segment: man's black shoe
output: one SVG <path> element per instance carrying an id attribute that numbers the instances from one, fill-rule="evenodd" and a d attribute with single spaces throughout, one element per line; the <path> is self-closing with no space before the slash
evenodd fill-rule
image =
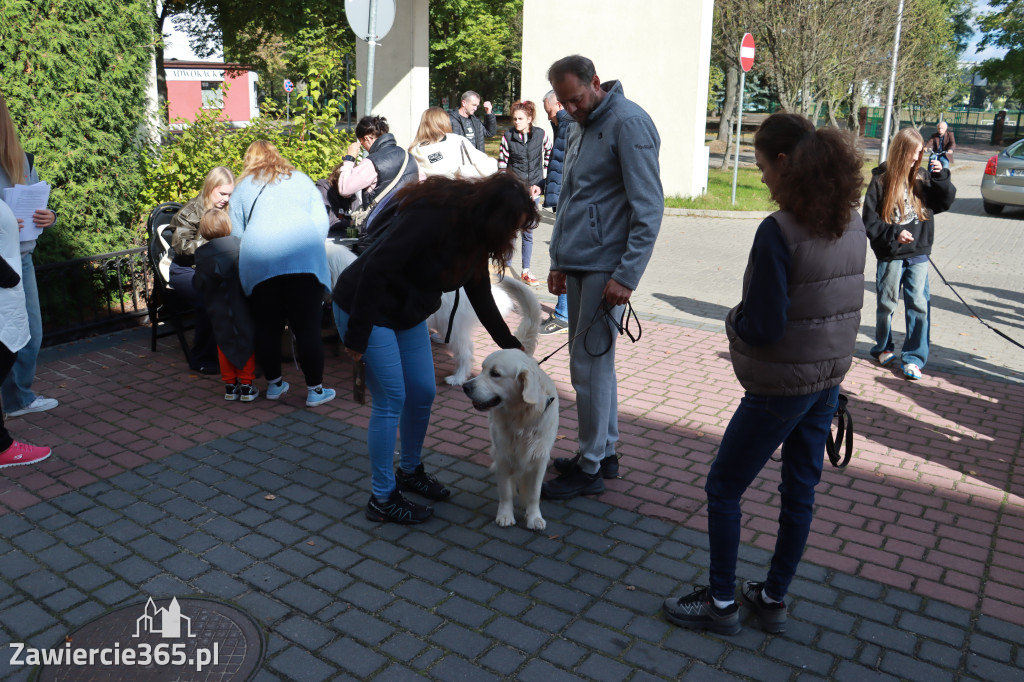
<path id="1" fill-rule="evenodd" d="M 615 479 L 619 477 L 619 459 L 617 455 L 613 455 L 603 459 L 600 464 L 600 472 L 603 479 Z M 578 466 L 582 456 L 578 450 L 576 456 L 572 458 L 557 458 L 553 460 L 553 467 L 561 474 L 565 473 Z"/>
<path id="2" fill-rule="evenodd" d="M 542 497 L 546 499 L 570 499 L 582 495 L 596 495 L 604 492 L 605 488 L 603 480 L 600 473 L 590 474 L 585 473 L 579 466 L 574 466 L 570 471 L 563 473 L 542 485 Z"/>

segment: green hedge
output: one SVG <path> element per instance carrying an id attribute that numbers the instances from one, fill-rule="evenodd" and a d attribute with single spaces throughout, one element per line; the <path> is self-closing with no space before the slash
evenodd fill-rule
<path id="1" fill-rule="evenodd" d="M 35 154 L 39 176 L 53 185 L 50 206 L 60 214 L 59 225 L 42 236 L 37 247 L 37 262 L 47 262 L 123 249 L 136 242 L 136 209 L 144 178 L 138 135 L 145 118 L 146 91 L 154 41 L 155 8 L 152 0 L 3 0 L 0 10 L 0 84 L 26 150 Z"/>

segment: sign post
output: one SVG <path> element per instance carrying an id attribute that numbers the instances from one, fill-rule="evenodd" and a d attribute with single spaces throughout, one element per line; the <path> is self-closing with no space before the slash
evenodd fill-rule
<path id="1" fill-rule="evenodd" d="M 755 48 L 753 36 L 749 33 L 745 33 L 741 41 L 740 54 L 740 62 L 742 70 L 737 108 L 736 139 L 734 166 L 731 201 L 734 206 L 736 202 L 736 191 L 738 176 L 738 167 L 739 161 L 743 95 L 745 84 L 745 74 L 753 67 Z"/>
<path id="2" fill-rule="evenodd" d="M 367 75 L 364 92 L 365 96 L 364 115 L 371 115 L 373 103 L 373 90 L 376 41 L 388 33 L 394 22 L 396 10 L 395 0 L 345 0 L 345 11 L 348 22 L 357 38 L 364 40 L 368 43 L 367 68 Z"/>

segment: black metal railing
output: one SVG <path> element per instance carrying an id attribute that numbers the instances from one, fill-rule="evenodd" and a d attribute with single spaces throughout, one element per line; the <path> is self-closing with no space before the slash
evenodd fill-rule
<path id="1" fill-rule="evenodd" d="M 44 332 L 43 345 L 48 346 L 97 334 L 140 325 L 148 314 L 147 299 L 152 287 L 152 272 L 146 248 L 142 247 L 50 264 L 35 266 Z"/>

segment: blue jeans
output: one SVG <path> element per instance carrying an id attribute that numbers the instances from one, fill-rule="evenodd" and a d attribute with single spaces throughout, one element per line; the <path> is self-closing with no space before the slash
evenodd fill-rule
<path id="1" fill-rule="evenodd" d="M 385 500 L 396 487 L 393 466 L 397 432 L 401 432 L 400 467 L 411 473 L 421 463 L 421 452 L 436 391 L 433 359 L 427 325 L 424 321 L 413 328 L 399 331 L 384 327 L 373 326 L 363 358 L 366 368 L 366 382 L 372 398 L 372 407 L 368 433 L 368 449 L 371 461 L 372 494 L 376 497 Z M 344 339 L 350 315 L 335 304 L 333 309 L 340 336 Z"/>
<path id="2" fill-rule="evenodd" d="M 522 246 L 521 250 L 522 262 L 522 270 L 529 270 L 532 260 L 533 238 L 533 229 L 522 231 Z M 505 263 L 508 266 L 512 266 L 511 259 Z"/>
<path id="3" fill-rule="evenodd" d="M 875 345 L 870 352 L 875 358 L 885 351 L 894 351 L 894 344 L 892 338 L 892 316 L 898 305 L 900 287 L 902 286 L 905 311 L 906 334 L 902 348 L 901 359 L 904 364 L 913 363 L 923 368 L 928 360 L 930 335 L 930 298 L 928 278 L 928 261 L 908 265 L 903 259 L 877 263 L 876 286 L 877 296 Z"/>
<path id="4" fill-rule="evenodd" d="M 564 294 L 559 294 L 557 298 L 556 305 L 553 313 L 554 317 L 564 322 L 568 322 L 568 311 L 567 296 Z"/>
<path id="5" fill-rule="evenodd" d="M 808 395 L 788 397 L 745 394 L 726 429 L 719 451 L 711 467 L 705 487 L 708 498 L 708 524 L 710 548 L 710 587 L 715 598 L 723 600 L 735 599 L 735 575 L 741 527 L 741 497 L 781 443 L 782 449 L 779 526 L 775 548 L 766 582 L 766 592 L 773 598 L 781 600 L 785 597 L 804 550 L 813 515 L 814 490 L 821 476 L 826 441 L 837 405 L 839 390 L 837 386 Z"/>
<path id="6" fill-rule="evenodd" d="M 22 279 L 28 316 L 30 338 L 27 345 L 18 351 L 12 368 L 0 388 L 0 398 L 5 412 L 9 413 L 27 407 L 36 399 L 32 386 L 36 372 L 37 360 L 43 336 L 43 331 L 37 281 L 31 252 L 21 255 L 22 265 Z"/>

